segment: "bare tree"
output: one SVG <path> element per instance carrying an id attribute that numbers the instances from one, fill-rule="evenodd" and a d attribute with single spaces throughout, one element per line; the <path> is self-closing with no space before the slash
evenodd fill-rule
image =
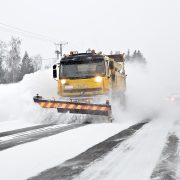
<path id="1" fill-rule="evenodd" d="M 42 57 L 38 54 L 32 57 L 32 58 L 34 69 L 34 71 L 37 71 L 41 69 L 42 67 Z"/>
<path id="2" fill-rule="evenodd" d="M 4 73 L 5 75 L 4 62 L 6 61 L 7 55 L 7 48 L 6 44 L 2 41 L 0 41 L 0 84 L 3 83 L 4 83 Z"/>
<path id="3" fill-rule="evenodd" d="M 20 62 L 21 64 L 20 50 L 21 40 L 18 38 L 16 38 L 12 37 L 10 42 L 9 43 L 9 51 L 7 61 L 8 66 L 9 70 L 10 80 L 12 80 L 12 82 L 15 82 L 19 80 L 20 72 Z"/>

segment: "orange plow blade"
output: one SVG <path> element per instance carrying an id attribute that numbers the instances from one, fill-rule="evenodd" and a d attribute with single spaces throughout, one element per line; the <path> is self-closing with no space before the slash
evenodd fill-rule
<path id="1" fill-rule="evenodd" d="M 39 104 L 42 108 L 56 108 L 58 112 L 64 113 L 68 112 L 70 113 L 81 114 L 85 114 L 100 115 L 109 116 L 111 113 L 111 105 L 107 104 L 101 104 L 83 103 L 77 102 L 65 101 L 47 100 L 44 99 L 40 96 L 38 95 L 33 98 L 34 102 Z"/>

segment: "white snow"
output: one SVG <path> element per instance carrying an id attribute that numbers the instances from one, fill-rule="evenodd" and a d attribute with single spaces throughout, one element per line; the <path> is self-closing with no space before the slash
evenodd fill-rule
<path id="1" fill-rule="evenodd" d="M 143 129 L 138 132 L 132 137 L 128 140 L 124 142 L 118 147 L 108 154 L 104 159 L 93 164 L 82 173 L 77 179 L 78 180 L 109 180 L 121 179 L 126 180 L 146 180 L 150 179 L 151 174 L 158 160 L 165 143 L 169 130 L 171 130 L 174 121 L 165 118 L 163 119 L 155 119 L 151 122 L 143 127 Z"/>
<path id="2" fill-rule="evenodd" d="M 47 110 L 41 109 L 38 105 L 33 102 L 33 96 L 34 96 L 38 93 L 44 97 L 49 98 L 56 97 L 57 95 L 57 85 L 56 81 L 52 78 L 52 71 L 50 68 L 49 70 L 45 70 L 39 71 L 33 74 L 26 75 L 23 80 L 19 83 L 6 85 L 0 85 L 0 92 L 1 96 L 0 97 L 0 108 L 0 127 L 4 125 L 1 122 L 6 121 L 19 121 L 34 124 L 38 124 L 43 122 L 48 123 L 50 123 L 54 121 L 59 119 L 61 121 L 62 117 L 58 114 L 56 110 Z"/>
<path id="3" fill-rule="evenodd" d="M 131 124 L 127 123 L 117 124 L 93 124 L 82 127 L 68 131 L 46 138 L 33 142 L 14 147 L 0 152 L 1 171 L 0 175 L 0 179 L 5 180 L 22 180 L 37 174 L 46 169 L 58 165 L 64 161 L 77 155 L 94 145 L 100 142 L 117 133 L 123 129 L 127 128 Z"/>
<path id="4" fill-rule="evenodd" d="M 175 132 L 176 137 L 177 135 L 178 141 L 178 150 L 177 154 L 178 152 L 177 157 L 178 155 L 176 170 L 177 168 L 176 176 L 177 180 L 179 180 L 180 178 L 180 113 L 178 113 L 179 115 L 177 118 L 177 120 L 175 124 L 174 123 L 174 127 L 172 131 L 174 134 Z"/>
<path id="5" fill-rule="evenodd" d="M 6 121 L 0 122 L 0 132 L 8 131 L 11 130 L 18 129 L 26 127 L 34 126 L 36 124 L 25 121 L 21 121 L 15 120 L 13 121 Z M 38 125 L 37 123 L 36 125 Z"/>

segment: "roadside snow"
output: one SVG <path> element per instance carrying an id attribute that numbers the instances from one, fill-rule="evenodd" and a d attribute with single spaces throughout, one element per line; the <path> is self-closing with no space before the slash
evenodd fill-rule
<path id="1" fill-rule="evenodd" d="M 175 127 L 175 131 L 174 131 L 178 138 L 178 152 L 177 156 L 178 156 L 177 162 L 177 166 L 176 170 L 177 168 L 176 176 L 177 180 L 180 180 L 180 114 L 179 116 L 179 120 L 176 122 Z"/>
<path id="2" fill-rule="evenodd" d="M 48 119 L 50 121 L 49 123 L 56 119 L 56 120 L 60 119 L 60 115 L 54 110 L 47 110 L 45 111 L 38 106 L 38 105 L 33 102 L 33 96 L 34 96 L 38 93 L 44 97 L 49 98 L 49 99 L 56 96 L 57 94 L 57 82 L 53 80 L 52 75 L 52 71 L 51 69 L 49 70 L 45 70 L 39 71 L 35 73 L 26 75 L 22 81 L 18 83 L 5 85 L 0 85 L 0 95 L 1 93 L 0 100 L 0 122 L 5 121 L 21 121 L 21 122 L 25 121 L 28 123 L 36 124 L 39 123 L 44 122 L 48 123 Z M 2 125 L 1 123 L 0 126 Z"/>

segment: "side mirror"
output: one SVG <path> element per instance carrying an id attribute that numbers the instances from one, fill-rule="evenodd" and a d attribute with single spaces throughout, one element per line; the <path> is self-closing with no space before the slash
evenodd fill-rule
<path id="1" fill-rule="evenodd" d="M 114 68 L 114 63 L 115 62 L 111 61 L 110 60 L 109 65 L 110 70 L 113 70 Z"/>
<path id="2" fill-rule="evenodd" d="M 53 78 L 57 78 L 57 72 L 56 67 L 58 66 L 54 65 L 53 66 Z"/>

